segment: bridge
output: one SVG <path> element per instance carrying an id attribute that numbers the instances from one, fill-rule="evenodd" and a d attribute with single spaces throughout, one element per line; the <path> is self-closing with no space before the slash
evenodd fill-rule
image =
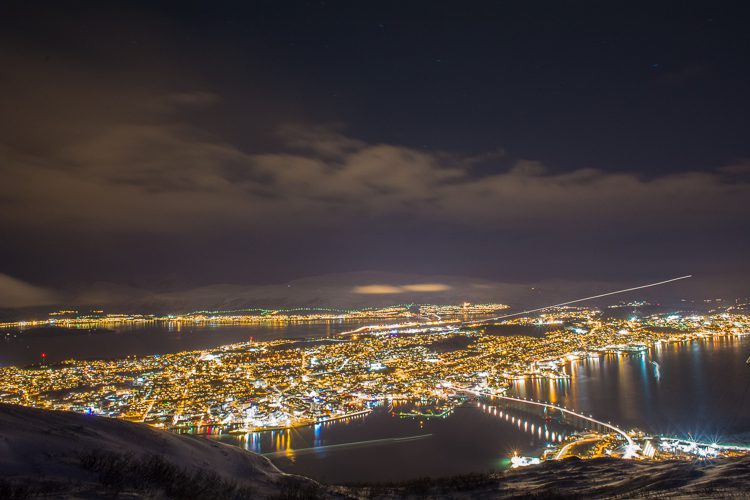
<path id="1" fill-rule="evenodd" d="M 514 397 L 508 395 L 485 393 L 478 391 L 467 389 L 455 389 L 477 396 L 487 397 L 493 399 L 499 399 L 508 401 L 522 405 L 527 405 L 548 410 L 552 409 L 558 411 L 563 415 L 567 415 L 586 422 L 595 428 L 597 427 L 606 429 L 619 435 L 628 443 L 623 458 L 633 458 L 636 454 L 638 447 L 629 435 L 625 431 L 610 423 L 601 421 L 592 417 L 570 409 L 549 403 Z"/>

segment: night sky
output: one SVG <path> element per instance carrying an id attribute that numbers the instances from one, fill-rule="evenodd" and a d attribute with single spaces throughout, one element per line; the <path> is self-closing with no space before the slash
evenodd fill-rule
<path id="1" fill-rule="evenodd" d="M 0 273 L 37 286 L 57 288 L 107 282 L 147 287 L 277 283 L 312 275 L 363 270 L 469 276 L 503 281 L 584 280 L 644 282 L 690 273 L 747 282 L 750 273 L 750 11 L 745 2 L 200 2 L 4 2 L 0 10 Z"/>

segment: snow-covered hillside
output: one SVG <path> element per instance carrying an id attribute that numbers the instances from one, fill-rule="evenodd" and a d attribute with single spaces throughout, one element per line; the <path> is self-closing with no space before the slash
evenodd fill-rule
<path id="1" fill-rule="evenodd" d="M 329 486 L 319 484 L 309 479 L 282 473 L 265 458 L 241 449 L 199 437 L 181 436 L 153 429 L 145 425 L 93 416 L 4 405 L 0 405 L 0 498 L 169 498 L 189 499 L 306 498 L 658 498 L 750 498 L 750 457 L 729 460 L 694 462 L 644 462 L 603 459 L 584 461 L 573 459 L 493 474 L 481 474 L 435 479 L 425 479 L 390 485 Z"/>
<path id="2" fill-rule="evenodd" d="M 144 425 L 100 417 L 6 405 L 0 405 L 0 482 L 0 498 L 4 498 L 11 490 L 22 496 L 42 490 L 54 492 L 53 498 L 68 495 L 80 497 L 123 495 L 148 497 L 192 495 L 199 498 L 231 497 L 269 497 L 288 491 L 318 490 L 318 484 L 305 478 L 283 474 L 268 459 L 241 449 L 199 437 L 183 436 L 157 430 Z M 169 485 L 178 481 L 183 485 Z M 207 495 L 200 494 L 205 488 Z"/>

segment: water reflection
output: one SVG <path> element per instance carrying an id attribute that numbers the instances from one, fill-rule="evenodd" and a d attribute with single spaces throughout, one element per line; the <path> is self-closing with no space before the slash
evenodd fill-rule
<path id="1" fill-rule="evenodd" d="M 519 414 L 518 410 L 506 408 L 490 403 L 477 402 L 476 405 L 479 409 L 488 414 L 509 422 L 524 432 L 536 437 L 540 442 L 536 444 L 542 444 L 542 439 L 545 445 L 549 446 L 557 442 L 561 442 L 576 431 L 570 426 L 554 422 L 551 418 L 544 419 L 544 415 L 531 415 L 527 413 Z"/>
<path id="2" fill-rule="evenodd" d="M 634 354 L 609 354 L 585 358 L 572 362 L 569 367 L 571 380 L 528 380 L 522 383 L 513 382 L 511 393 L 520 397 L 544 400 L 557 403 L 604 420 L 611 420 L 626 428 L 639 428 L 646 431 L 684 437 L 701 435 L 720 436 L 725 440 L 749 442 L 747 432 L 750 427 L 750 402 L 746 402 L 745 390 L 750 382 L 750 370 L 745 363 L 750 347 L 750 336 L 716 336 L 683 343 L 657 344 L 650 351 Z"/>
<path id="3" fill-rule="evenodd" d="M 547 445 L 562 439 L 574 430 L 553 422 L 546 423 L 543 417 L 501 408 L 496 404 L 479 407 L 474 401 L 458 408 L 449 417 L 431 419 L 403 418 L 383 407 L 370 414 L 346 421 L 326 423 L 289 430 L 250 433 L 243 435 L 219 435 L 214 438 L 264 454 L 286 472 L 308 475 L 317 479 L 335 482 L 400 480 L 424 476 L 446 476 L 464 473 L 498 470 L 508 466 L 507 459 L 515 452 L 527 455 L 539 455 Z"/>
<path id="4" fill-rule="evenodd" d="M 48 353 L 47 362 L 56 362 L 71 359 L 113 358 L 134 355 L 164 354 L 190 350 L 207 349 L 228 344 L 253 340 L 261 341 L 288 338 L 328 338 L 340 332 L 376 322 L 359 320 L 331 320 L 310 322 L 286 322 L 255 324 L 204 324 L 198 325 L 169 322 L 118 325 L 109 330 L 104 330 L 93 333 L 64 332 L 51 330 L 42 334 L 24 333 L 0 337 L 0 366 L 29 364 L 39 362 L 40 352 Z"/>
<path id="5" fill-rule="evenodd" d="M 548 445 L 559 443 L 576 430 L 552 415 L 539 415 L 506 406 L 498 400 L 471 401 L 444 419 L 403 419 L 394 412 L 403 402 L 345 422 L 331 422 L 289 431 L 278 431 L 217 438 L 269 456 L 283 471 L 306 475 L 328 482 L 386 481 L 407 479 L 424 476 L 442 476 L 494 470 L 507 466 L 507 458 L 517 451 L 520 455 L 539 456 Z M 570 378 L 553 380 L 533 379 L 514 382 L 510 392 L 521 397 L 552 402 L 627 428 L 637 427 L 647 431 L 708 441 L 750 443 L 750 435 L 741 433 L 750 428 L 750 403 L 742 401 L 750 376 L 745 360 L 750 349 L 750 337 L 717 337 L 689 343 L 660 345 L 645 353 L 595 356 L 572 362 L 567 368 Z"/>

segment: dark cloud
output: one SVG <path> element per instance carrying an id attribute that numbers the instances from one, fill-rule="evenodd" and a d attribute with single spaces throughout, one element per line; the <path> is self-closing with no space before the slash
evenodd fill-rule
<path id="1" fill-rule="evenodd" d="M 120 19 L 103 6 L 104 12 L 70 13 L 66 23 L 46 12 L 26 34 L 22 13 L 2 18 L 14 28 L 0 31 L 0 219 L 2 272 L 44 284 L 106 280 L 131 283 L 147 277 L 159 283 L 278 282 L 310 274 L 375 268 L 424 274 L 486 275 L 499 281 L 548 278 L 622 279 L 631 275 L 705 270 L 750 273 L 745 256 L 750 246 L 746 206 L 750 197 L 747 150 L 740 139 L 746 131 L 746 79 L 736 54 L 721 47 L 740 47 L 746 31 L 729 30 L 731 44 L 701 31 L 702 18 L 691 19 L 665 43 L 661 28 L 647 32 L 651 45 L 663 47 L 676 37 L 692 47 L 692 35 L 701 32 L 715 56 L 649 62 L 617 28 L 591 33 L 587 23 L 575 26 L 579 38 L 535 32 L 538 23 L 512 22 L 512 16 L 470 16 L 447 23 L 441 18 L 430 24 L 404 22 L 404 30 L 384 19 L 387 29 L 364 30 L 357 14 L 348 29 L 329 25 L 330 15 L 322 13 L 316 22 L 273 14 L 271 6 L 237 18 L 237 26 L 214 14 L 191 18 L 191 9 L 166 17 L 144 7 L 127 8 Z M 436 56 L 429 41 L 439 40 L 450 54 Z M 567 23 L 555 21 L 544 29 L 558 30 Z M 453 22 L 470 27 L 451 31 Z"/>
<path id="2" fill-rule="evenodd" d="M 3 146 L 5 184 L 0 188 L 0 218 L 5 226 L 35 226 L 40 230 L 80 223 L 102 231 L 117 232 L 147 230 L 194 233 L 223 224 L 239 224 L 248 229 L 266 226 L 271 219 L 275 226 L 294 228 L 301 224 L 324 227 L 356 225 L 358 218 L 410 218 L 429 224 L 491 225 L 495 229 L 575 228 L 584 223 L 591 225 L 637 223 L 652 227 L 667 224 L 672 228 L 695 228 L 700 230 L 717 218 L 737 215 L 750 197 L 750 182 L 743 176 L 744 163 L 712 171 L 679 173 L 646 178 L 636 173 L 612 173 L 592 168 L 553 173 L 536 161 L 520 160 L 509 169 L 489 174 L 476 174 L 471 159 L 445 153 L 430 153 L 392 144 L 374 144 L 322 129 L 286 131 L 283 152 L 246 152 L 167 115 L 160 123 L 110 123 L 45 155 L 31 155 L 7 145 Z"/>
<path id="3" fill-rule="evenodd" d="M 20 308 L 47 305 L 59 303 L 61 299 L 59 294 L 50 290 L 32 285 L 4 274 L 0 273 L 0 309 Z"/>

